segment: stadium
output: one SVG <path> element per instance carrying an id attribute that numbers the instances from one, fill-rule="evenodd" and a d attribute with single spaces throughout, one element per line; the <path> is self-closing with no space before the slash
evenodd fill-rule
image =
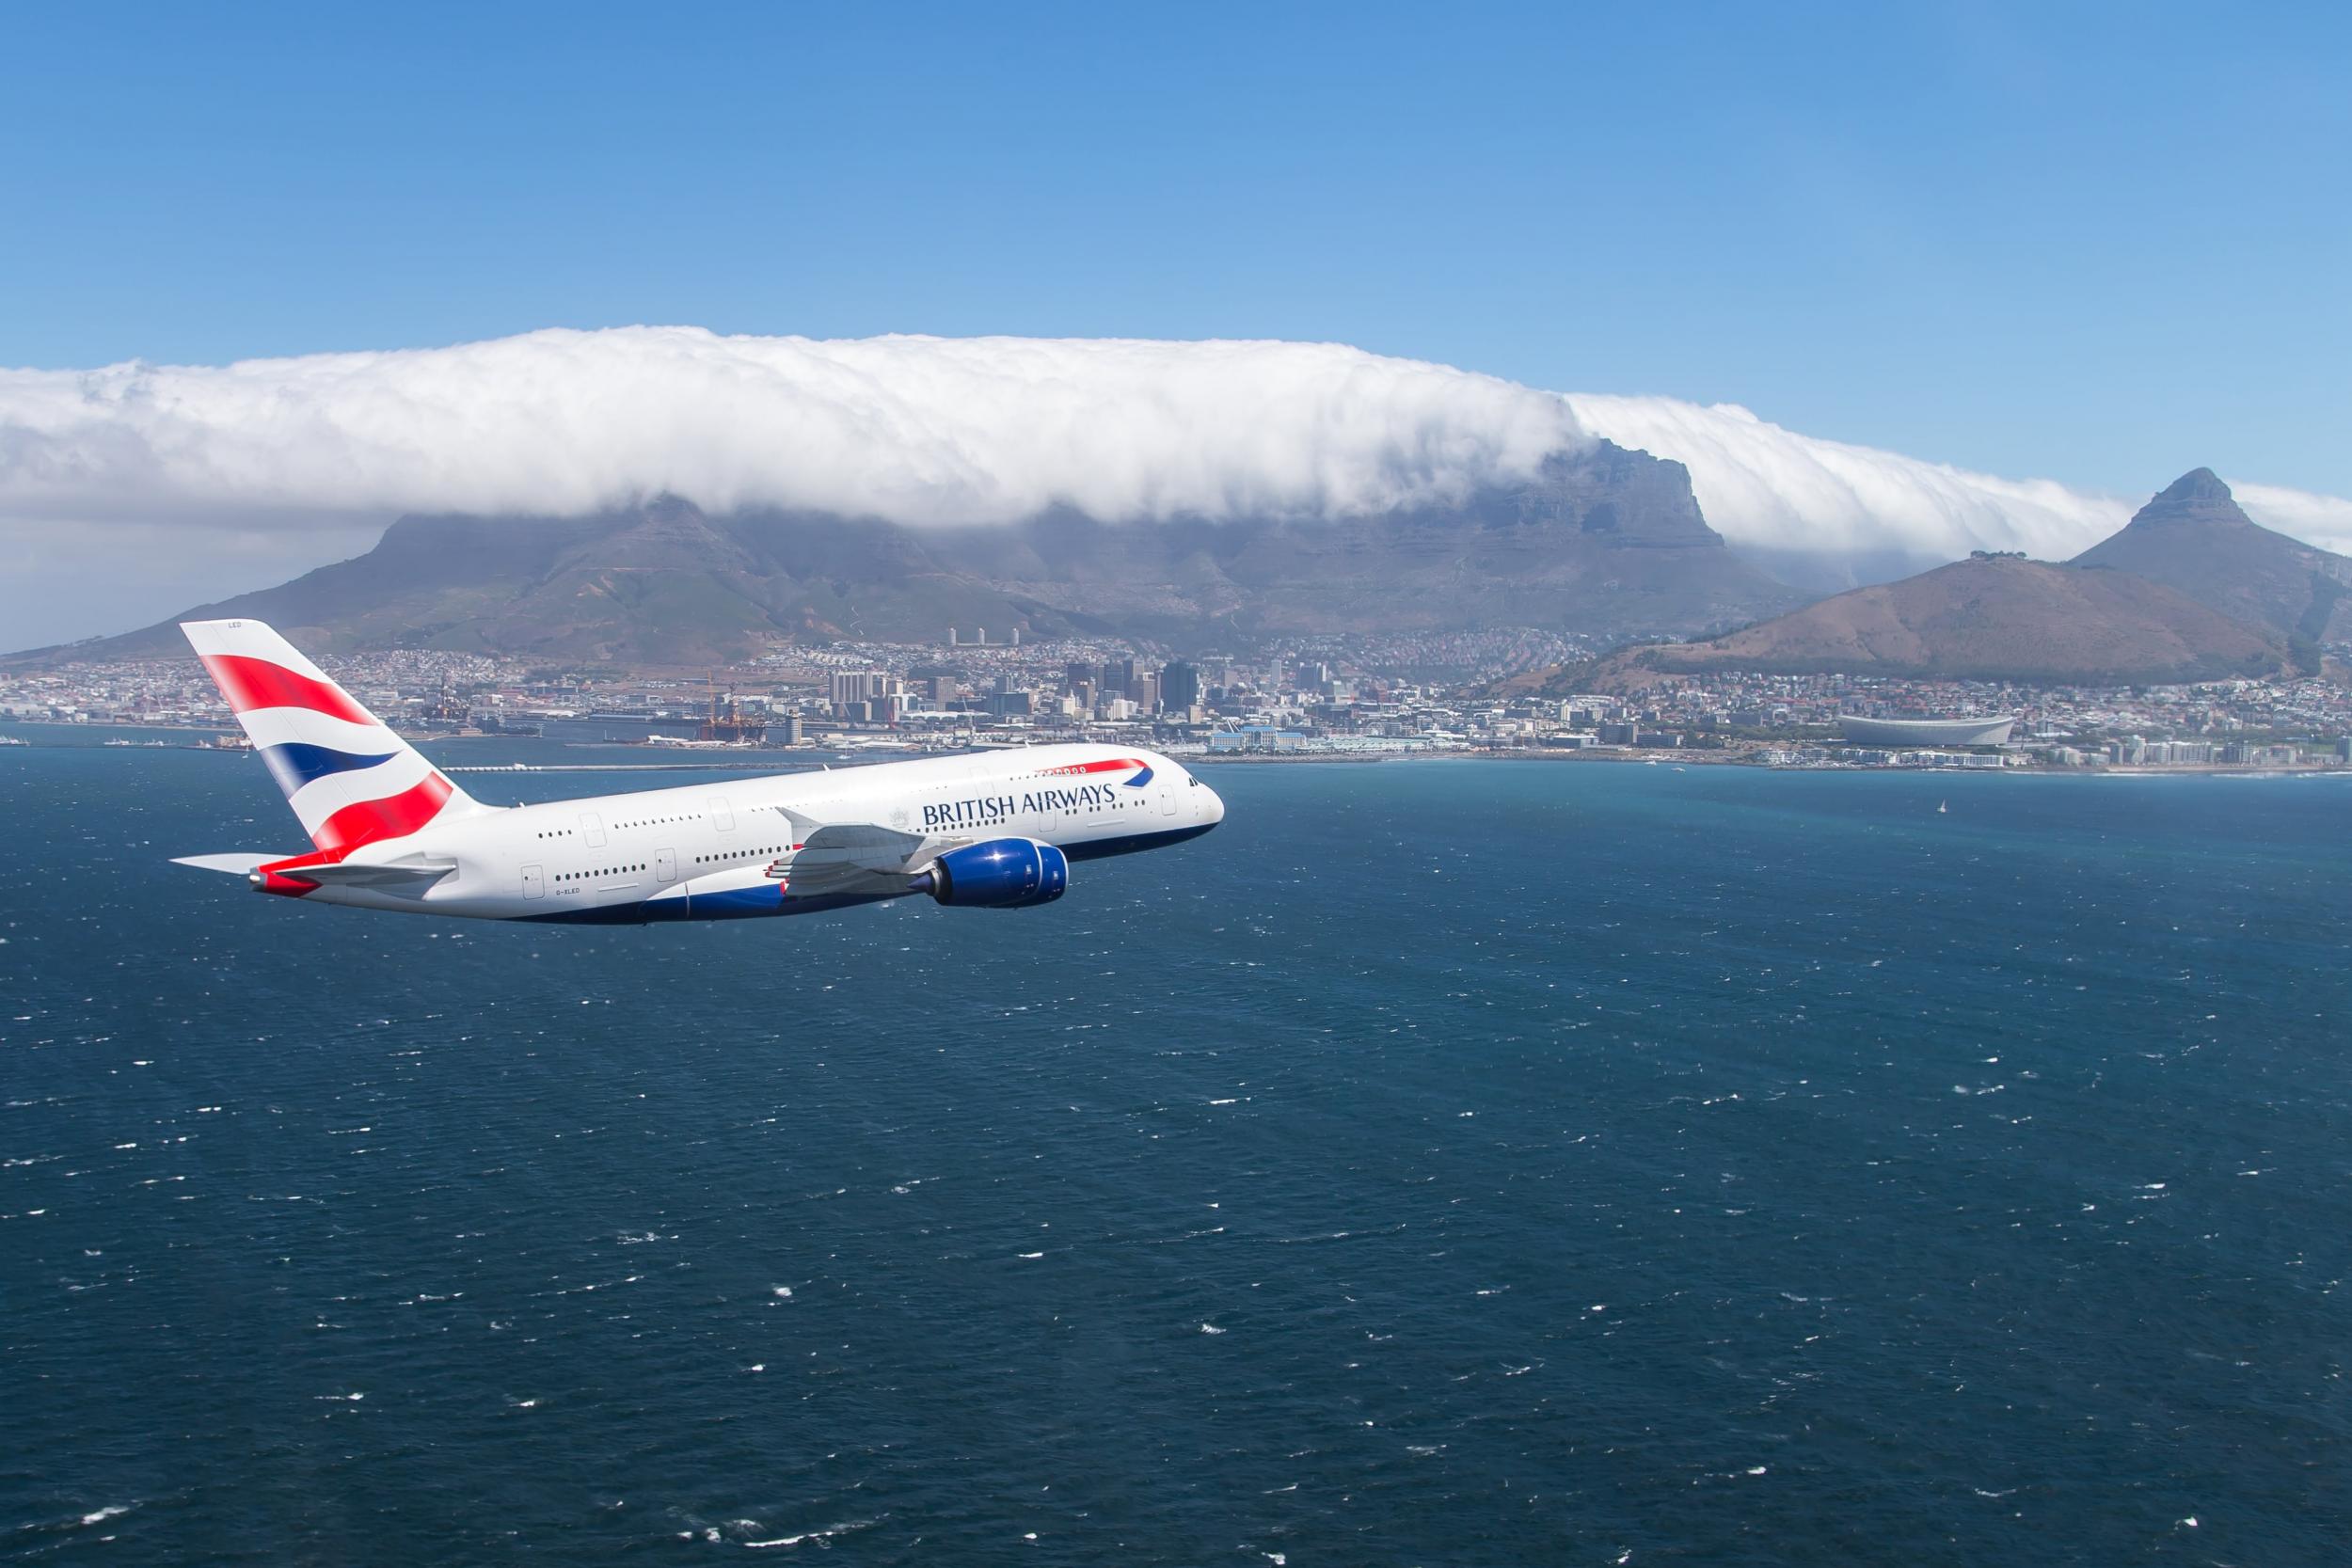
<path id="1" fill-rule="evenodd" d="M 1838 721 L 1844 738 L 1854 743 L 1882 746 L 1949 747 L 2001 746 L 2009 742 L 2015 715 L 1941 719 L 1883 719 L 1840 715 Z"/>

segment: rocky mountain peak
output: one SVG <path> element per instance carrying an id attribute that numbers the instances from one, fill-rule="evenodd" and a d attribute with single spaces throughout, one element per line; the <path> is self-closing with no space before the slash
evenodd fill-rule
<path id="1" fill-rule="evenodd" d="M 2315 645 L 2352 635 L 2352 562 L 2256 524 L 2237 505 L 2228 486 L 2209 469 L 2201 467 L 2184 475 L 2140 509 L 2126 527 L 2076 557 L 2074 564 L 2131 572 L 2169 587 L 2247 625 L 2311 641 L 2297 658 L 2306 668 L 2316 668 Z"/>
<path id="2" fill-rule="evenodd" d="M 2200 467 L 2185 474 L 2156 495 L 2133 520 L 2154 516 L 2191 515 L 2236 521 L 2249 521 L 2234 500 L 2229 486 L 2209 468 Z"/>

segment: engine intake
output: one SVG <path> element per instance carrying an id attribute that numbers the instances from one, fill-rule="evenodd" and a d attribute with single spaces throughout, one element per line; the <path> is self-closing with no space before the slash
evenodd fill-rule
<path id="1" fill-rule="evenodd" d="M 1062 895 L 1068 884 L 1068 862 L 1062 851 L 1054 846 L 1025 838 L 1003 838 L 946 850 L 917 880 L 917 891 L 927 891 L 942 906 L 1011 909 L 1045 904 Z"/>

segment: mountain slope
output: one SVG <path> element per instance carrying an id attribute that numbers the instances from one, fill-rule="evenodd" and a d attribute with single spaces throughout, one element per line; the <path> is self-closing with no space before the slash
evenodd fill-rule
<path id="1" fill-rule="evenodd" d="M 1632 649 L 1604 661 L 1593 677 L 1600 689 L 1631 689 L 1664 678 L 1716 669 L 1793 673 L 1836 673 L 2097 685 L 2169 682 L 2264 673 L 2278 668 L 2285 652 L 2281 639 L 2265 629 L 2241 624 L 2169 588 L 2122 571 L 1993 557 L 1956 562 L 1898 582 L 1855 590 L 1708 641 Z"/>
<path id="2" fill-rule="evenodd" d="M 2227 485 L 2208 469 L 2200 467 L 2180 479 L 2143 507 L 2125 528 L 2074 558 L 2074 565 L 2114 567 L 2170 587 L 2233 619 L 2316 641 L 2352 641 L 2352 560 L 2324 551 L 2253 523 L 2237 504 Z"/>
<path id="3" fill-rule="evenodd" d="M 393 524 L 374 551 L 271 589 L 189 611 L 192 617 L 262 617 L 318 652 L 421 645 L 612 662 L 692 663 L 740 657 L 779 639 L 849 637 L 902 641 L 942 640 L 949 626 L 1037 636 L 1083 631 L 1147 637 L 1179 645 L 1286 633 L 1542 626 L 1603 638 L 1692 634 L 1771 614 L 1805 599 L 1731 553 L 1702 517 L 1682 466 L 1603 444 L 1551 459 L 1530 484 L 1473 494 L 1462 505 L 1317 522 L 1268 518 L 1111 525 L 1062 509 L 1012 525 L 913 529 L 871 518 L 767 512 L 711 517 L 675 499 L 590 519 L 409 517 Z M 81 658 L 176 654 L 179 635 L 168 624 L 72 650 Z"/>

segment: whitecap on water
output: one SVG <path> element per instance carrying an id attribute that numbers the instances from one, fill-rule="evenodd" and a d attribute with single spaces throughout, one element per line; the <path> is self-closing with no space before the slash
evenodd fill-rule
<path id="1" fill-rule="evenodd" d="M 767 1540 L 745 1540 L 740 1544 L 751 1549 L 760 1549 L 796 1546 L 805 1542 L 812 1542 L 821 1546 L 828 1546 L 834 1538 L 869 1528 L 879 1520 L 858 1520 L 841 1523 L 822 1529 Z M 707 1539 L 718 1540 L 717 1531 L 710 1531 Z M 739 1525 L 750 1525 L 750 1521 L 736 1521 Z M 1036 1540 L 1035 1534 L 1031 1534 L 1025 1539 Z"/>

